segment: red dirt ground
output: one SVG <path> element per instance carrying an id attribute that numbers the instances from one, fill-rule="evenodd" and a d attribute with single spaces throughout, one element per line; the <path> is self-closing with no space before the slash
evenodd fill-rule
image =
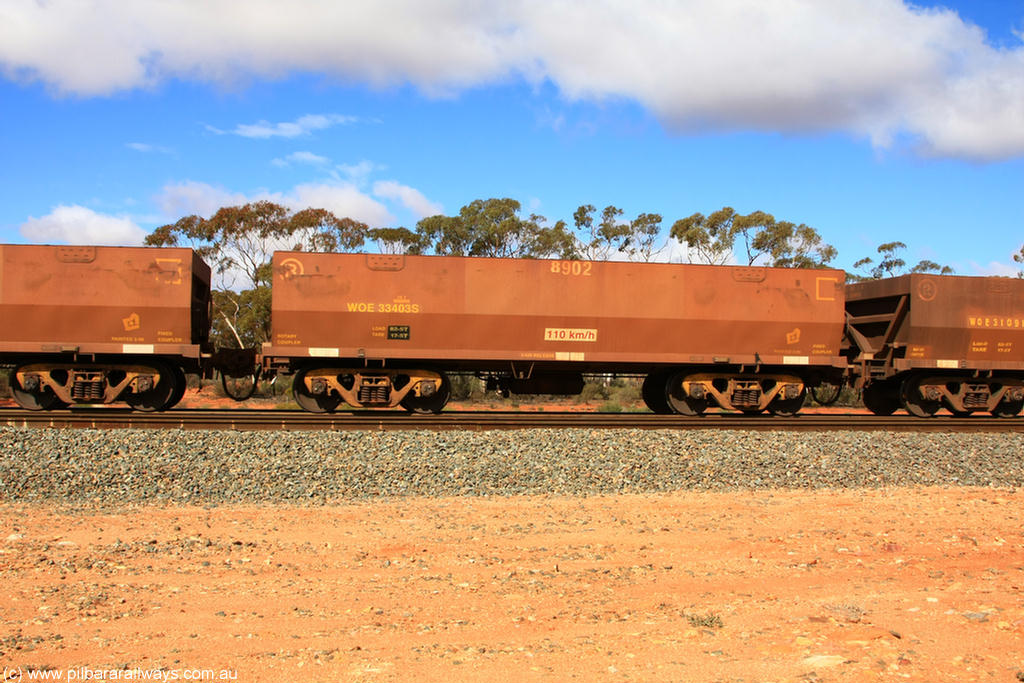
<path id="1" fill-rule="evenodd" d="M 111 512 L 64 512 L 48 507 L 0 506 L 0 663 L 25 681 L 42 670 L 54 675 L 138 675 L 158 669 L 171 679 L 205 670 L 241 681 L 482 681 L 561 680 L 662 681 L 1015 681 L 1024 676 L 1024 492 L 983 489 L 895 489 L 875 491 L 702 493 L 584 498 L 422 499 L 355 503 L 323 508 L 263 507 L 149 507 Z"/>

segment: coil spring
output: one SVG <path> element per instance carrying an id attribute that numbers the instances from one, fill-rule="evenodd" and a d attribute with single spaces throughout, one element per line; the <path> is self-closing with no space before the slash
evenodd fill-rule
<path id="1" fill-rule="evenodd" d="M 733 392 L 732 399 L 733 406 L 755 406 L 759 405 L 761 391 L 755 387 L 754 389 L 738 389 Z"/>
<path id="2" fill-rule="evenodd" d="M 381 403 L 388 403 L 390 391 L 388 386 L 364 386 L 360 387 L 358 396 L 360 403 L 364 404 Z"/>
<path id="3" fill-rule="evenodd" d="M 971 392 L 973 393 L 967 393 L 964 397 L 963 403 L 965 408 L 983 408 L 987 407 L 989 396 L 988 394 L 979 392 L 977 393 Z"/>
<path id="4" fill-rule="evenodd" d="M 102 381 L 98 380 L 94 381 L 84 381 L 80 380 L 74 382 L 72 388 L 72 398 L 76 400 L 96 400 L 103 398 L 103 392 Z"/>

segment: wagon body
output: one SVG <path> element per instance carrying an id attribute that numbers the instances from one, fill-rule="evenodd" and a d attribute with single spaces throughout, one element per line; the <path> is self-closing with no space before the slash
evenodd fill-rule
<path id="1" fill-rule="evenodd" d="M 854 384 L 864 389 L 864 403 L 877 414 L 889 414 L 901 406 L 916 416 L 931 416 L 942 406 L 956 414 L 983 411 L 1006 417 L 1017 415 L 1024 406 L 1024 280 L 1008 278 L 947 276 L 912 274 L 889 279 L 852 284 L 846 287 L 848 326 L 846 354 L 850 361 Z"/>
<path id="2" fill-rule="evenodd" d="M 186 372 L 200 371 L 208 344 L 210 300 L 210 269 L 191 249 L 72 246 L 0 245 L 0 363 L 13 367 L 8 378 L 15 401 L 29 410 L 55 409 L 74 403 L 96 404 L 124 401 L 137 410 L 164 410 L 179 402 L 186 389 Z"/>
<path id="3" fill-rule="evenodd" d="M 0 353 L 6 356 L 44 353 L 161 355 L 197 359 L 208 338 L 210 269 L 191 249 L 80 246 L 0 245 Z"/>
<path id="4" fill-rule="evenodd" d="M 267 356 L 357 359 L 361 361 L 438 361 L 470 367 L 489 367 L 510 363 L 604 371 L 686 364 L 837 366 L 843 327 L 843 271 L 807 270 L 671 264 L 278 252 L 274 258 L 272 340 L 265 350 Z"/>
<path id="5" fill-rule="evenodd" d="M 891 354 L 891 368 L 894 373 L 919 368 L 985 370 L 1024 370 L 1024 280 L 1009 278 L 948 276 L 912 274 L 889 279 L 850 284 L 846 287 L 847 309 L 851 317 L 851 325 L 867 340 L 872 354 Z"/>

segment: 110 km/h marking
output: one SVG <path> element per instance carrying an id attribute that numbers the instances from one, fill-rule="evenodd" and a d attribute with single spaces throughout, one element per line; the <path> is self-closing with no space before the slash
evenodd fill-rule
<path id="1" fill-rule="evenodd" d="M 545 328 L 544 341 L 597 342 L 597 329 L 573 328 Z"/>

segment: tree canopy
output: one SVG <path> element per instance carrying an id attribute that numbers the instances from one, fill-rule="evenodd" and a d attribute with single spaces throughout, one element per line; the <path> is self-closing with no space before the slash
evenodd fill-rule
<path id="1" fill-rule="evenodd" d="M 368 230 L 366 225 L 348 218 L 340 218 L 325 209 L 306 209 L 296 212 L 272 202 L 260 201 L 239 206 L 223 207 L 208 219 L 192 215 L 158 228 L 145 238 L 145 244 L 153 246 L 191 246 L 210 264 L 217 276 L 213 298 L 213 319 L 211 338 L 216 346 L 245 348 L 259 345 L 269 339 L 271 264 L 273 251 L 281 249 L 322 252 L 357 249 L 364 244 Z"/>
<path id="2" fill-rule="evenodd" d="M 669 235 L 687 246 L 691 262 L 723 264 L 735 259 L 745 258 L 748 266 L 760 262 L 773 267 L 815 268 L 825 266 L 836 257 L 837 253 L 834 247 L 823 242 L 817 231 L 809 226 L 785 221 L 778 221 L 770 214 L 760 211 L 744 215 L 727 206 L 706 216 L 700 213 L 675 221 Z M 737 254 L 737 240 L 742 245 L 743 253 Z"/>
<path id="3" fill-rule="evenodd" d="M 525 219 L 520 216 L 521 205 L 518 201 L 507 198 L 476 200 L 465 206 L 454 216 L 436 215 L 422 219 L 417 225 L 418 240 L 415 245 L 437 254 L 448 255 L 533 258 L 550 257 L 573 258 L 575 254 L 571 236 L 562 220 L 550 227 L 544 217 L 534 214 Z"/>
<path id="4" fill-rule="evenodd" d="M 931 260 L 922 260 L 909 269 L 901 254 L 908 247 L 904 242 L 896 241 L 880 244 L 876 251 L 880 259 L 876 264 L 870 256 L 860 259 L 853 264 L 854 269 L 864 269 L 865 274 L 851 273 L 851 278 L 855 280 L 866 280 L 893 277 L 901 274 L 931 272 L 941 274 L 950 274 L 954 272 L 951 267 L 939 264 Z"/>

